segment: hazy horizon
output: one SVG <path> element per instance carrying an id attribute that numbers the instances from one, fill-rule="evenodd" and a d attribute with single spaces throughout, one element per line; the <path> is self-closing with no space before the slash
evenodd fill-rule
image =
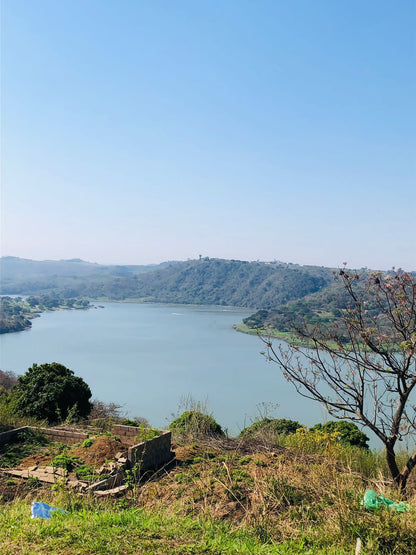
<path id="1" fill-rule="evenodd" d="M 16 258 L 24 260 L 30 260 L 34 262 L 72 262 L 77 261 L 92 264 L 112 266 L 136 266 L 157 265 L 165 263 L 177 263 L 189 261 L 198 260 L 200 257 L 189 257 L 185 259 L 173 259 L 161 260 L 157 262 L 141 263 L 125 263 L 127 264 L 116 262 L 98 262 L 94 260 L 88 260 L 77 257 L 73 258 L 42 259 L 38 259 L 21 257 L 17 257 L 13 255 L 2 255 L 0 258 Z M 380 268 L 364 266 L 357 266 L 353 267 L 345 261 L 343 263 L 336 266 L 326 266 L 322 264 L 304 264 L 290 261 L 278 260 L 263 260 L 259 259 L 251 260 L 233 258 L 211 257 L 207 258 L 220 260 L 252 262 L 268 263 L 289 264 L 304 266 L 312 266 L 332 268 L 334 269 L 346 266 L 348 268 L 381 271 L 391 270 L 393 268 Z M 408 268 L 399 267 L 395 267 L 396 269 L 400 269 L 411 272 L 415 272 L 416 268 L 406 267 Z"/>
<path id="2" fill-rule="evenodd" d="M 263 0 L 255 4 L 247 0 L 160 3 L 128 0 L 111 1 L 4 0 L 1 4 L 1 255 L 41 260 L 80 259 L 103 264 L 151 264 L 199 257 L 290 262 L 295 264 L 339 267 L 346 261 L 349 267 L 387 270 L 394 266 L 410 270 L 416 269 L 416 170 L 415 157 L 416 113 L 415 44 L 416 4 L 410 0 L 397 4 L 384 0 L 363 2 L 356 0 L 300 0 L 296 3 L 279 0 Z"/>

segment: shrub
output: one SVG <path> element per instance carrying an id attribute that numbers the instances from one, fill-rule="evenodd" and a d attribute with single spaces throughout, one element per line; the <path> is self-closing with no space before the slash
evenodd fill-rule
<path id="1" fill-rule="evenodd" d="M 243 429 L 240 434 L 240 437 L 245 438 L 252 438 L 257 437 L 286 435 L 295 433 L 297 429 L 302 428 L 302 425 L 296 421 L 285 419 L 272 419 L 265 417 L 260 420 L 255 422 L 251 425 Z"/>
<path id="2" fill-rule="evenodd" d="M 176 434 L 181 435 L 188 435 L 197 437 L 206 436 L 212 436 L 216 437 L 225 435 L 221 427 L 212 416 L 196 410 L 190 410 L 183 413 L 169 425 L 169 429 Z"/>
<path id="3" fill-rule="evenodd" d="M 332 433 L 335 432 L 339 433 L 338 439 L 341 443 L 367 449 L 369 448 L 368 443 L 369 439 L 353 422 L 341 421 L 330 421 L 324 424 L 317 424 L 309 430 L 313 431 L 324 431 Z"/>
<path id="4" fill-rule="evenodd" d="M 45 419 L 50 423 L 58 422 L 67 418 L 69 414 L 76 418 L 86 417 L 91 410 L 91 390 L 82 378 L 75 376 L 73 371 L 60 364 L 54 362 L 39 365 L 35 364 L 24 375 L 19 377 L 15 389 L 16 407 L 23 416 Z"/>
<path id="5" fill-rule="evenodd" d="M 331 458 L 339 458 L 341 455 L 344 449 L 339 440 L 339 433 L 326 430 L 318 430 L 312 431 L 304 427 L 297 429 L 294 434 L 287 435 L 284 440 L 283 445 L 304 454 L 321 454 L 329 456 Z"/>
<path id="6" fill-rule="evenodd" d="M 56 456 L 52 462 L 52 466 L 55 468 L 62 468 L 70 472 L 76 467 L 82 465 L 81 461 L 77 457 L 68 455 L 64 453 L 63 454 Z"/>
<path id="7" fill-rule="evenodd" d="M 95 442 L 94 438 L 88 438 L 84 440 L 81 445 L 83 448 L 87 448 L 94 444 L 94 440 Z"/>

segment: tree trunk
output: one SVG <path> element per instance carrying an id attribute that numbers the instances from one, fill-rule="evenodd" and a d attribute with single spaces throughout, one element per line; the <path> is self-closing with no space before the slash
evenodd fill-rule
<path id="1" fill-rule="evenodd" d="M 389 470 L 392 477 L 396 485 L 402 490 L 404 489 L 407 481 L 407 475 L 406 477 L 401 474 L 396 461 L 396 456 L 394 450 L 394 446 L 387 442 L 386 447 L 386 459 Z"/>
<path id="2" fill-rule="evenodd" d="M 402 492 L 405 492 L 408 478 L 412 470 L 416 465 L 416 451 L 408 460 L 408 461 L 404 469 L 400 474 L 397 481 L 396 479 L 395 481 Z"/>

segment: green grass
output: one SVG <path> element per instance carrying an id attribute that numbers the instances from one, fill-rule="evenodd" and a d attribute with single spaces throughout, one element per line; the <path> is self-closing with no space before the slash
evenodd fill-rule
<path id="1" fill-rule="evenodd" d="M 24 458 L 37 453 L 46 445 L 49 443 L 45 436 L 40 431 L 29 428 L 21 431 L 12 442 L 0 445 L 0 468 L 3 467 L 3 468 L 17 466 Z"/>
<path id="2" fill-rule="evenodd" d="M 341 519 L 348 514 L 350 521 L 343 523 L 342 537 L 324 535 L 318 527 L 306 527 L 299 538 L 280 541 L 267 523 L 256 522 L 251 525 L 240 525 L 207 517 L 184 516 L 161 510 L 149 511 L 139 507 L 121 508 L 114 503 L 99 503 L 89 498 L 82 500 L 75 498 L 58 496 L 52 504 L 67 509 L 69 514 L 55 514 L 50 520 L 30 519 L 30 501 L 19 500 L 2 507 L 2 517 L 0 521 L 0 553 L 9 555 L 42 554 L 59 555 L 63 553 L 80 554 L 187 554 L 199 555 L 204 554 L 222 555 L 231 554 L 280 554 L 352 554 L 357 537 L 362 538 L 364 547 L 362 555 L 395 553 L 400 554 L 410 553 L 416 539 L 408 521 L 414 522 L 414 517 L 390 513 L 385 510 L 373 516 L 355 508 L 355 516 L 347 511 L 345 515 L 338 515 Z M 294 493 L 283 484 L 289 496 Z"/>
<path id="3" fill-rule="evenodd" d="M 245 324 L 235 324 L 233 327 L 236 331 L 247 334 L 252 335 L 259 335 L 279 339 L 293 345 L 301 346 L 305 347 L 309 346 L 313 346 L 312 342 L 307 342 L 299 337 L 294 333 L 279 331 L 275 329 L 267 328 L 251 328 Z"/>
<path id="4" fill-rule="evenodd" d="M 78 554 L 88 553 L 111 554 L 130 554 L 134 553 L 163 554 L 241 554 L 330 553 L 329 549 L 305 550 L 305 541 L 291 542 L 280 544 L 259 538 L 259 529 L 234 528 L 228 523 L 206 518 L 179 517 L 159 511 L 149 512 L 139 508 L 119 509 L 87 501 L 76 510 L 72 510 L 68 515 L 55 514 L 50 521 L 39 519 L 30 519 L 30 504 L 23 500 L 14 503 L 3 508 L 0 523 L 0 553 L 21 555 L 47 552 L 52 555 L 65 553 Z"/>
<path id="5" fill-rule="evenodd" d="M 398 491 L 384 485 L 385 469 L 380 454 L 362 449 L 352 449 L 327 441 L 327 436 L 300 432 L 284 448 L 265 444 L 248 452 L 249 444 L 212 439 L 176 446 L 179 465 L 165 472 L 158 478 L 142 484 L 137 483 L 122 499 L 104 501 L 66 491 L 62 485 L 30 489 L 20 485 L 20 497 L 10 501 L 0 500 L 0 554 L 136 554 L 198 555 L 265 554 L 275 555 L 304 554 L 352 555 L 358 538 L 362 543 L 361 555 L 407 555 L 414 552 L 416 541 L 416 479 L 409 481 L 409 503 L 413 510 L 402 514 L 384 509 L 377 512 L 366 511 L 361 504 L 365 490 L 371 488 L 396 501 L 402 500 Z M 51 520 L 30 519 L 31 500 L 42 501 L 66 510 L 68 514 L 55 514 Z"/>

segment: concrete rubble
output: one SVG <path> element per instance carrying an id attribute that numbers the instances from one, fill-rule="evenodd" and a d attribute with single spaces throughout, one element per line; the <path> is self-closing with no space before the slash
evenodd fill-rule
<path id="1" fill-rule="evenodd" d="M 140 463 L 141 471 L 160 468 L 175 456 L 171 451 L 171 432 L 163 431 L 161 435 L 141 443 L 135 444 L 137 440 L 137 428 L 119 425 L 114 427 L 113 433 L 117 430 L 117 435 L 121 435 L 126 443 L 131 445 L 127 451 L 117 453 L 114 460 L 107 461 L 93 472 L 97 477 L 105 474 L 106 478 L 92 483 L 81 479 L 77 479 L 76 474 L 57 467 L 35 464 L 28 468 L 21 469 L 17 468 L 6 468 L 0 469 L 4 474 L 25 479 L 33 478 L 45 483 L 54 484 L 58 483 L 72 489 L 82 492 L 91 493 L 99 497 L 121 495 L 127 488 L 125 482 L 126 470 Z M 59 430 L 59 435 L 65 433 L 69 440 L 83 439 L 82 434 L 77 432 L 71 432 Z M 10 441 L 13 436 L 11 432 L 7 432 L 7 436 L 3 433 L 2 443 Z M 56 430 L 48 430 L 48 435 L 56 434 Z"/>

